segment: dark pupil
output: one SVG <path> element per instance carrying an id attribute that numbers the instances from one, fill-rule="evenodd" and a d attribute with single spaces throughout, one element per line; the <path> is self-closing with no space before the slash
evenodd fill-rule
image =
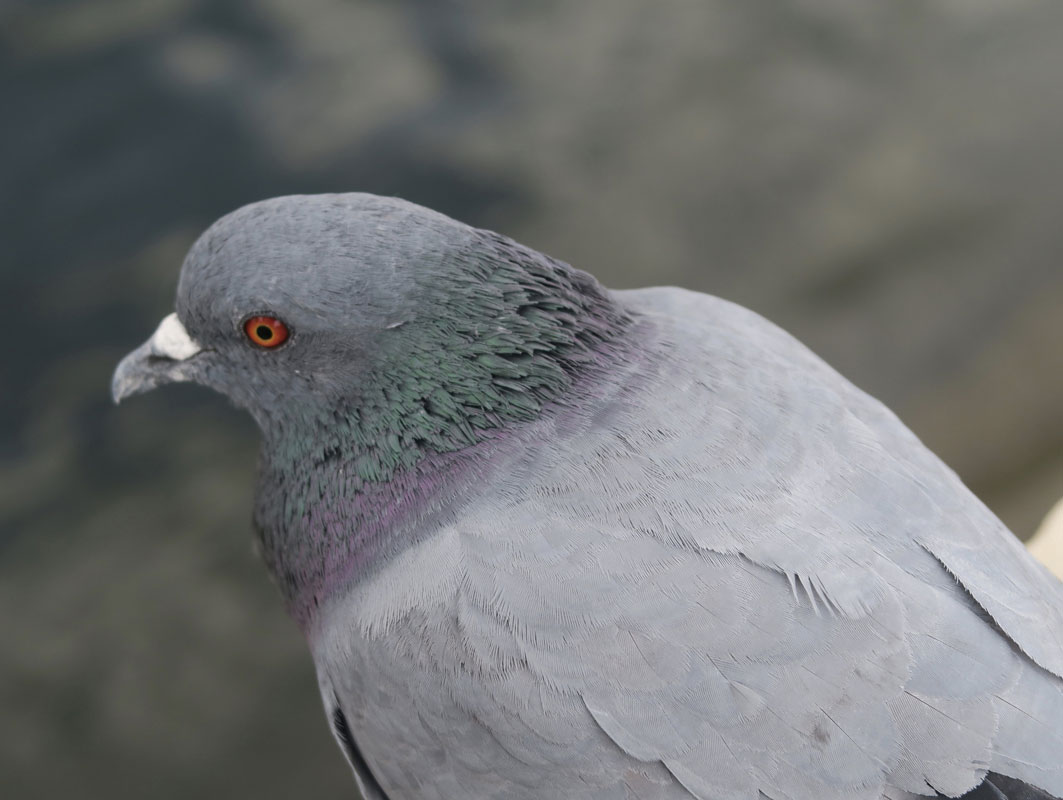
<path id="1" fill-rule="evenodd" d="M 271 328 L 265 325 L 260 325 L 256 327 L 256 333 L 259 338 L 267 341 L 273 338 L 273 332 Z"/>

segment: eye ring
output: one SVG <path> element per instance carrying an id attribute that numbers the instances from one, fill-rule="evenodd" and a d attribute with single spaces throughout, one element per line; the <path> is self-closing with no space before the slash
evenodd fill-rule
<path id="1" fill-rule="evenodd" d="M 243 331 L 250 342 L 258 347 L 265 349 L 274 349 L 284 343 L 289 337 L 290 333 L 286 324 L 278 318 L 268 315 L 256 315 L 247 319 L 243 324 Z"/>

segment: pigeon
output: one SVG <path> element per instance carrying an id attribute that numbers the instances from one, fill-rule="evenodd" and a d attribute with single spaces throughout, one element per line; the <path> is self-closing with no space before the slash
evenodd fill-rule
<path id="1" fill-rule="evenodd" d="M 911 800 L 922 797 L 1025 800 L 1063 797 L 1063 586 L 1032 558 L 1010 532 L 895 416 L 775 325 L 736 304 L 676 287 L 610 291 L 588 274 L 506 238 L 399 199 L 355 193 L 272 198 L 242 208 L 216 221 L 192 246 L 181 269 L 174 313 L 115 369 L 115 401 L 169 382 L 191 381 L 219 391 L 255 418 L 262 437 L 253 519 L 262 554 L 311 650 L 328 721 L 366 800 L 593 800 Z"/>

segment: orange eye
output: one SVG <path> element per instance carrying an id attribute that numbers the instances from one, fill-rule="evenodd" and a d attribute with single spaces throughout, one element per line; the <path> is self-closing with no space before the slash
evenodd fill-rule
<path id="1" fill-rule="evenodd" d="M 287 340 L 289 333 L 287 326 L 277 318 L 266 316 L 255 316 L 248 319 L 244 324 L 244 331 L 252 343 L 264 348 L 275 348 Z"/>

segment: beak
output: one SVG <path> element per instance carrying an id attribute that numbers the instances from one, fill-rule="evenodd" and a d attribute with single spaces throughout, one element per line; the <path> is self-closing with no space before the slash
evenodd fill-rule
<path id="1" fill-rule="evenodd" d="M 196 373 L 195 366 L 190 362 L 204 349 L 191 338 L 175 313 L 171 313 L 162 320 L 154 334 L 142 345 L 122 359 L 115 371 L 111 385 L 113 399 L 116 404 L 127 397 L 147 391 L 163 384 L 194 380 Z"/>

